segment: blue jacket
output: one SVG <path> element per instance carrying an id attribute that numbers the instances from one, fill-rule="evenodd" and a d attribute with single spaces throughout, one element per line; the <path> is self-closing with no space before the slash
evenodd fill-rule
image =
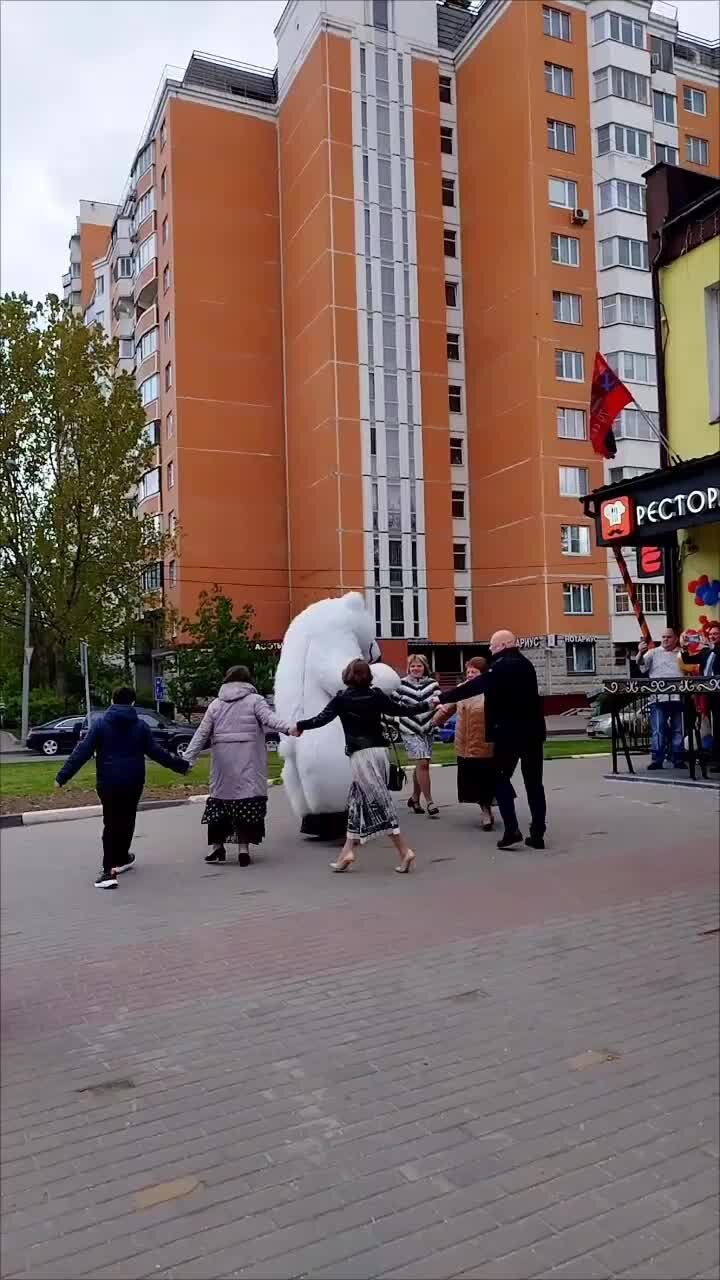
<path id="1" fill-rule="evenodd" d="M 114 705 L 93 724 L 86 737 L 79 742 L 55 779 L 61 786 L 68 782 L 95 754 L 97 787 L 118 787 L 141 790 L 145 781 L 145 756 L 178 773 L 187 773 L 189 766 L 187 762 L 167 752 L 156 744 L 148 726 L 138 715 L 134 706 Z"/>

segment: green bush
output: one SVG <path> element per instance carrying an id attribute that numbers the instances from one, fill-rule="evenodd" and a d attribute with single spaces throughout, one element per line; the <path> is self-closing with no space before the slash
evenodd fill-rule
<path id="1" fill-rule="evenodd" d="M 52 689 L 40 687 L 31 690 L 29 702 L 29 726 L 39 725 L 62 715 L 84 714 L 84 710 L 79 709 L 76 704 L 66 705 L 65 700 Z M 3 718 L 4 725 L 6 729 L 21 728 L 21 694 L 14 690 L 6 695 L 6 703 Z"/>

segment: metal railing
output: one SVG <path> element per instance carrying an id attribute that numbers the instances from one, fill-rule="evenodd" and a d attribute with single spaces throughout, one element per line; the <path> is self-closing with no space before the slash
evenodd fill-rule
<path id="1" fill-rule="evenodd" d="M 682 707 L 683 721 L 683 758 L 689 769 L 689 777 L 696 781 L 698 768 L 703 779 L 707 778 L 712 753 L 717 759 L 718 749 L 717 737 L 720 733 L 720 710 L 716 702 L 720 697 L 720 677 L 702 678 L 680 677 L 676 679 L 621 678 L 604 681 L 605 707 L 611 714 L 613 774 L 620 773 L 619 760 L 624 757 L 628 773 L 634 774 L 633 755 L 647 755 L 650 749 L 651 705 L 657 701 L 679 701 Z M 712 699 L 711 722 L 716 739 L 711 753 L 704 744 L 700 727 L 708 710 L 704 703 L 704 699 Z"/>

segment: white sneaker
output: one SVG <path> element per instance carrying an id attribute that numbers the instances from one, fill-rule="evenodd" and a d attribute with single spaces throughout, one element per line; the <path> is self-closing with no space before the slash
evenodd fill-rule
<path id="1" fill-rule="evenodd" d="M 126 863 L 115 867 L 114 870 L 116 876 L 124 873 L 130 870 L 133 866 L 135 862 L 135 855 L 129 853 Z"/>
<path id="2" fill-rule="evenodd" d="M 117 876 L 113 873 L 101 872 L 95 882 L 95 887 L 99 889 L 116 889 L 118 885 Z"/>

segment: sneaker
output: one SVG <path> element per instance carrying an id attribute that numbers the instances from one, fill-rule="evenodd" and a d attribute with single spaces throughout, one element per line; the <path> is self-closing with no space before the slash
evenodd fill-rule
<path id="1" fill-rule="evenodd" d="M 532 834 L 525 839 L 525 845 L 529 848 L 540 850 L 545 850 L 545 845 L 544 838 L 541 836 L 532 835 Z"/>
<path id="2" fill-rule="evenodd" d="M 127 860 L 124 864 L 116 866 L 114 869 L 115 875 L 123 874 L 131 869 L 135 862 L 135 855 L 131 854 L 127 854 Z"/>
<path id="3" fill-rule="evenodd" d="M 523 841 L 522 833 L 519 830 L 511 833 L 506 832 L 503 836 L 497 843 L 497 847 L 502 850 L 507 849 Z"/>
<path id="4" fill-rule="evenodd" d="M 99 889 L 116 889 L 118 885 L 117 877 L 114 872 L 109 873 L 103 872 L 96 878 L 95 887 Z"/>

